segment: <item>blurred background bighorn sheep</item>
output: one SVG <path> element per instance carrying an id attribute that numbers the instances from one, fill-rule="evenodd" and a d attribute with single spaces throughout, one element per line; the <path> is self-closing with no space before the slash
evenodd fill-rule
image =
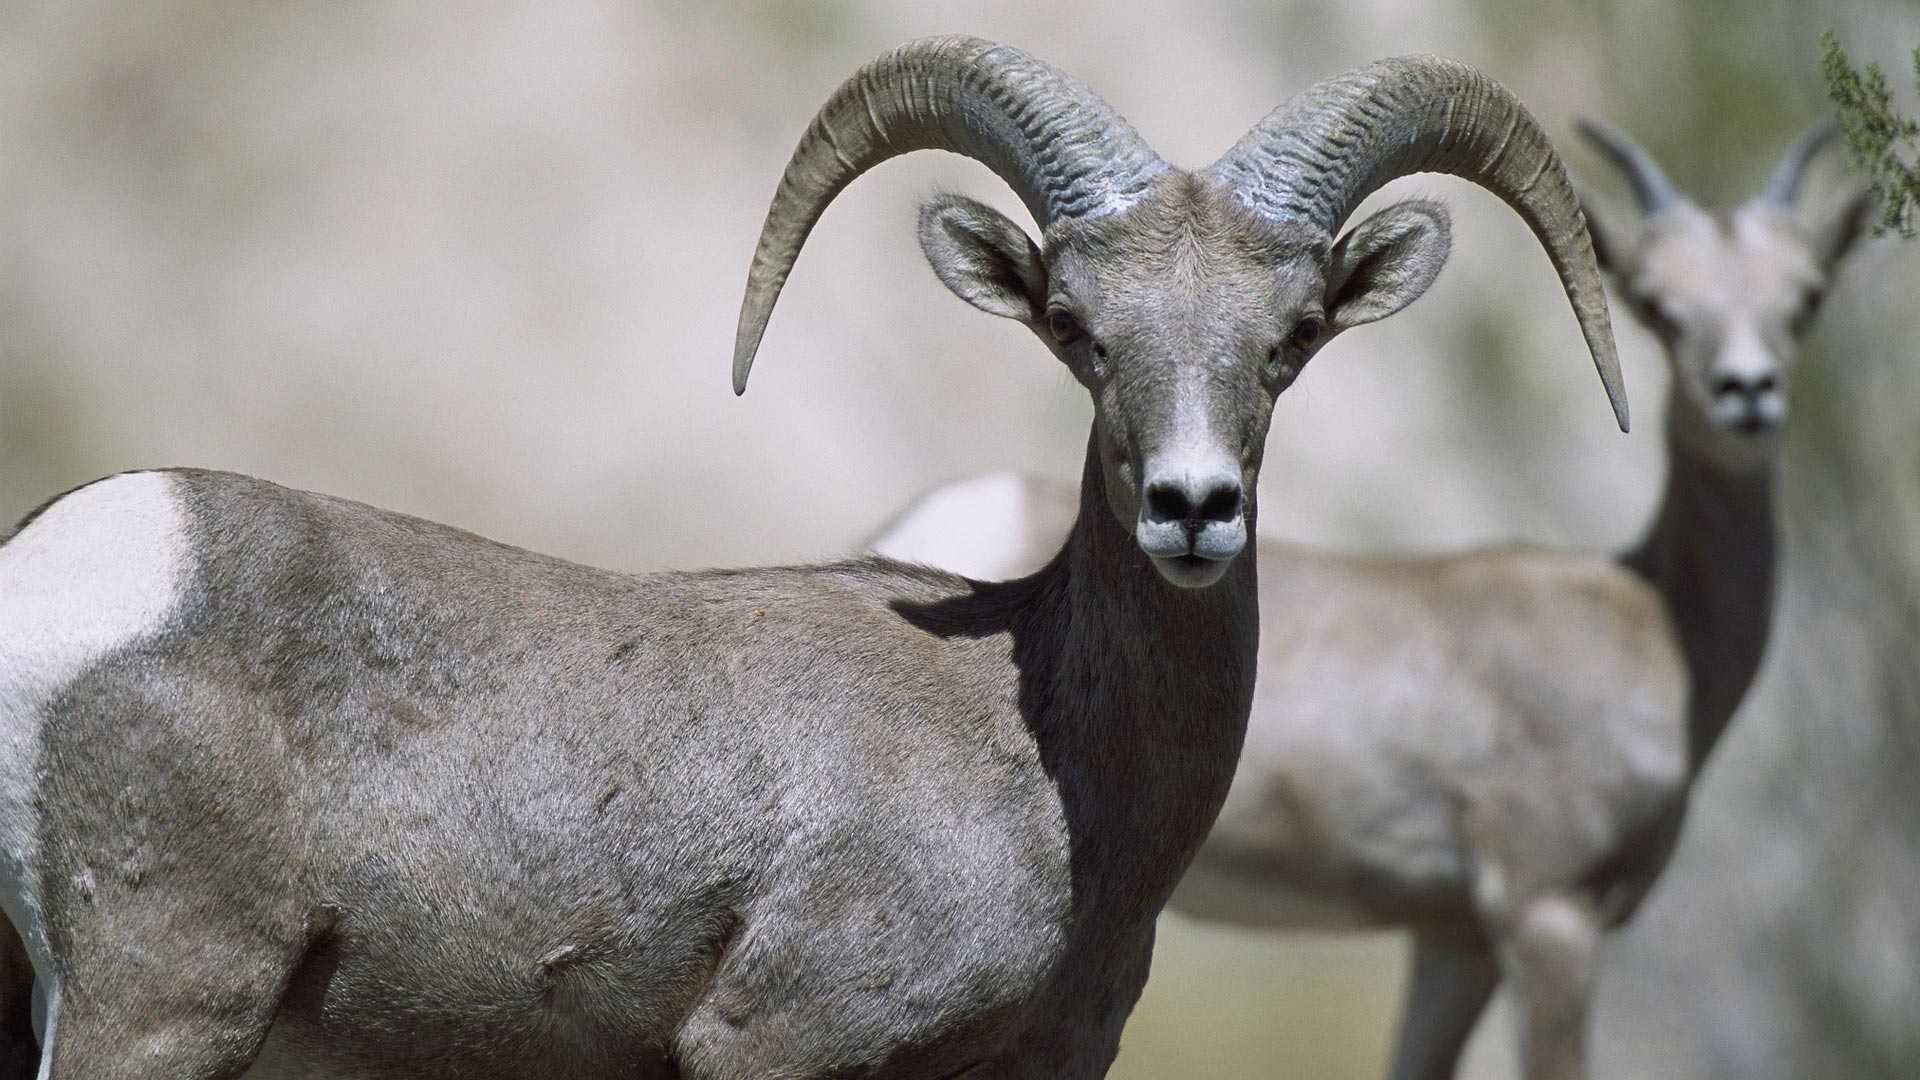
<path id="1" fill-rule="evenodd" d="M 791 158 L 764 224 L 740 315 L 733 384 L 742 391 L 768 315 L 810 229 L 836 194 L 868 168 L 911 149 L 945 148 L 983 160 L 1019 194 L 1043 229 L 1041 245 L 980 203 L 943 199 L 922 219 L 921 242 L 941 279 L 971 304 L 1030 326 L 1095 398 L 1079 513 L 1063 552 L 1038 576 L 999 586 L 874 558 L 818 567 L 630 576 L 588 569 L 387 511 L 222 472 L 121 473 L 43 504 L 0 549 L 0 901 L 34 972 L 43 1075 L 58 1080 L 269 1078 L 336 1072 L 393 1077 L 1100 1076 L 1146 976 L 1155 917 L 1227 792 L 1252 696 L 1257 635 L 1252 495 L 1273 400 L 1325 340 L 1417 297 L 1438 267 L 1445 227 L 1427 204 L 1402 204 L 1334 240 L 1355 203 L 1396 175 L 1444 170 L 1495 191 L 1533 227 L 1561 278 L 1623 427 L 1625 407 L 1597 268 L 1558 155 L 1512 94 L 1466 66 L 1428 56 L 1382 61 L 1316 85 L 1277 110 L 1206 171 L 1171 168 L 1091 91 L 1024 53 L 975 39 L 938 37 L 906 45 L 866 65 L 827 101 Z"/>
<path id="2" fill-rule="evenodd" d="M 1463 1045 L 1498 982 L 1513 986 L 1526 1076 L 1540 1080 L 1585 1076 L 1587 1023 L 1597 935 L 1629 917 L 1667 865 L 1695 777 L 1752 681 L 1769 638 L 1775 573 L 1774 468 L 1798 343 L 1875 204 L 1864 191 L 1814 219 L 1796 209 L 1807 163 L 1836 133 L 1829 122 L 1788 148 L 1757 197 L 1729 213 L 1709 213 L 1679 194 L 1645 151 L 1607 126 L 1587 121 L 1580 130 L 1626 174 L 1640 211 L 1629 221 L 1587 209 L 1601 260 L 1637 317 L 1661 337 L 1674 382 L 1665 424 L 1670 476 L 1660 511 L 1644 540 L 1617 560 L 1527 547 L 1500 547 L 1435 557 L 1358 557 L 1277 542 L 1261 545 L 1263 627 L 1256 701 L 1238 774 L 1219 819 L 1171 903 L 1195 917 L 1277 929 L 1405 924 L 1416 934 L 1414 970 L 1392 1074 L 1400 1080 L 1452 1077 Z M 872 541 L 872 550 L 992 579 L 1028 573 L 1057 545 L 1070 513 L 1065 489 L 1019 476 L 1002 474 L 954 484 L 925 496 Z"/>

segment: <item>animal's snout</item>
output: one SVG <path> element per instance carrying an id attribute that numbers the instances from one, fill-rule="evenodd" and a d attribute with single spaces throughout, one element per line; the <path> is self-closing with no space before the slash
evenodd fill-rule
<path id="1" fill-rule="evenodd" d="M 1713 397 L 1712 411 L 1715 421 L 1723 428 L 1748 435 L 1770 432 L 1783 421 L 1785 409 L 1778 374 L 1771 370 L 1739 373 L 1722 372 L 1714 376 L 1710 389 Z"/>
<path id="2" fill-rule="evenodd" d="M 1229 460 L 1197 461 L 1175 459 L 1147 469 L 1135 538 L 1143 552 L 1152 557 L 1161 573 L 1175 584 L 1192 587 L 1208 585 L 1219 579 L 1227 564 L 1246 547 L 1245 494 L 1240 472 Z"/>
<path id="3" fill-rule="evenodd" d="M 1714 386 L 1715 398 L 1727 398 L 1736 396 L 1755 397 L 1763 393 L 1777 392 L 1777 377 L 1772 371 L 1755 375 L 1722 375 L 1717 378 Z"/>
<path id="4" fill-rule="evenodd" d="M 1148 520 L 1157 523 L 1179 523 L 1189 535 L 1197 535 L 1209 524 L 1228 523 L 1238 520 L 1243 499 L 1241 483 L 1237 475 L 1215 473 L 1209 476 L 1196 477 L 1189 475 L 1161 479 L 1148 484 L 1145 494 L 1145 508 Z"/>

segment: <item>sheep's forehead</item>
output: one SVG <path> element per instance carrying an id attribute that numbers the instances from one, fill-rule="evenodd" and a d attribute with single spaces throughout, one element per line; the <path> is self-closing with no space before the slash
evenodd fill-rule
<path id="1" fill-rule="evenodd" d="M 1789 218 L 1778 211 L 1752 206 L 1722 215 L 1686 208 L 1650 225 L 1643 245 L 1633 285 L 1643 296 L 1698 315 L 1760 315 L 1793 310 L 1804 291 L 1821 284 L 1821 273 L 1804 232 Z"/>
<path id="2" fill-rule="evenodd" d="M 1319 272 L 1326 248 L 1308 232 L 1270 223 L 1253 215 L 1222 185 L 1208 177 L 1185 174 L 1166 178 L 1147 199 L 1126 214 L 1091 222 L 1070 238 L 1070 245 L 1098 280 L 1103 297 L 1144 313 L 1196 308 L 1225 315 L 1253 304 L 1265 309 L 1294 282 Z"/>

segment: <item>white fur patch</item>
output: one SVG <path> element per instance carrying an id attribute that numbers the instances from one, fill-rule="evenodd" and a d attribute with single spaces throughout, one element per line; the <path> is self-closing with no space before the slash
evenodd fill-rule
<path id="1" fill-rule="evenodd" d="M 1056 549 L 1057 544 L 1036 555 L 1025 523 L 1030 511 L 1024 481 L 1014 473 L 998 473 L 943 486 L 917 502 L 869 545 L 875 553 L 901 561 L 928 565 L 977 580 L 1004 580 L 1037 570 Z"/>
<path id="2" fill-rule="evenodd" d="M 109 478 L 59 500 L 0 550 L 0 906 L 19 934 L 51 998 L 49 1011 L 57 1015 L 59 989 L 52 983 L 38 885 L 39 840 L 32 815 L 44 722 L 40 708 L 97 660 L 155 631 L 173 610 L 191 564 L 185 516 L 168 475 L 142 472 Z"/>

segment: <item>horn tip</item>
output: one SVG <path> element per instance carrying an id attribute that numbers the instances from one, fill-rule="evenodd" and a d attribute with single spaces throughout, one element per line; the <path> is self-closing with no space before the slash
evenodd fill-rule
<path id="1" fill-rule="evenodd" d="M 1610 369 L 1602 369 L 1602 378 L 1619 430 L 1623 433 L 1630 432 L 1629 404 L 1621 375 L 1616 361 Z"/>
<path id="2" fill-rule="evenodd" d="M 750 284 L 748 296 L 744 301 L 736 330 L 731 369 L 732 388 L 736 396 L 744 395 L 751 370 L 764 335 L 772 304 L 761 294 L 757 295 Z"/>
<path id="3" fill-rule="evenodd" d="M 1598 327 L 1582 327 L 1596 370 L 1602 383 L 1620 431 L 1626 433 L 1630 431 L 1630 423 L 1628 399 L 1616 346 L 1610 329 L 1603 321 Z M 1594 332 L 1585 333 L 1590 328 Z"/>

